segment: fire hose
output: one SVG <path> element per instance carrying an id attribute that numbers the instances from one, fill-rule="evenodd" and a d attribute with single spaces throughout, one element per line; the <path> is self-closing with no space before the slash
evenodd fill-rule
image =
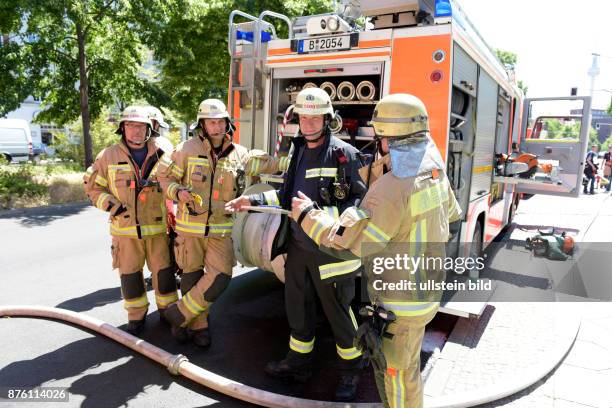
<path id="1" fill-rule="evenodd" d="M 370 101 L 374 99 L 375 93 L 375 88 L 372 82 L 368 81 L 363 81 L 358 84 L 356 91 L 357 96 L 360 101 Z"/>
<path id="2" fill-rule="evenodd" d="M 322 89 L 328 93 L 330 97 L 331 100 L 335 100 L 337 95 L 337 91 L 336 87 L 332 82 L 326 81 L 327 82 L 323 82 L 320 86 L 320 89 Z"/>
<path id="3" fill-rule="evenodd" d="M 355 87 L 351 82 L 347 81 L 343 81 L 338 85 L 337 90 L 337 94 L 339 99 L 343 101 L 350 101 L 354 99 L 355 95 L 356 92 Z"/>
<path id="4" fill-rule="evenodd" d="M 164 366 L 174 375 L 181 375 L 216 391 L 241 400 L 267 407 L 290 408 L 340 408 L 349 406 L 358 408 L 381 407 L 380 403 L 361 403 L 351 404 L 312 400 L 282 395 L 258 389 L 221 376 L 189 362 L 186 356 L 180 354 L 174 355 L 103 321 L 87 315 L 68 310 L 53 307 L 16 305 L 18 306 L 0 306 L 0 317 L 34 317 L 54 319 L 77 325 L 103 335 L 139 353 Z"/>

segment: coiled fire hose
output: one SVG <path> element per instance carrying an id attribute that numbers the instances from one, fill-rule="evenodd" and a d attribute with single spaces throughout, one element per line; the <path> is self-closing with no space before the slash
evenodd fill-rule
<path id="1" fill-rule="evenodd" d="M 52 307 L 15 305 L 17 306 L 0 306 L 0 317 L 32 317 L 47 318 L 71 323 L 103 335 L 139 353 L 164 366 L 174 375 L 181 375 L 216 391 L 241 400 L 267 407 L 288 408 L 334 408 L 353 407 L 360 408 L 381 407 L 380 403 L 341 403 L 304 399 L 282 395 L 258 389 L 223 377 L 189 362 L 186 356 L 180 354 L 174 355 L 145 341 L 94 317 L 68 310 Z"/>
<path id="2" fill-rule="evenodd" d="M 320 86 L 320 89 L 322 89 L 328 93 L 332 101 L 336 99 L 337 93 L 336 87 L 332 82 L 326 81 L 327 82 L 323 82 Z"/>
<path id="3" fill-rule="evenodd" d="M 337 94 L 339 99 L 343 101 L 350 101 L 354 99 L 356 91 L 355 87 L 351 82 L 347 81 L 343 81 L 338 85 L 337 90 Z"/>
<path id="4" fill-rule="evenodd" d="M 375 93 L 375 88 L 372 82 L 368 81 L 363 81 L 358 84 L 356 91 L 357 96 L 360 101 L 370 101 L 374 99 Z"/>

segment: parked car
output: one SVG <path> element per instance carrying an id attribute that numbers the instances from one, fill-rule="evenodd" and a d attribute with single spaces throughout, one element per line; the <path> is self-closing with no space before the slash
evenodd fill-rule
<path id="1" fill-rule="evenodd" d="M 28 122 L 22 119 L 0 119 L 0 154 L 10 162 L 25 162 L 29 160 L 34 160 L 34 153 L 30 129 Z"/>

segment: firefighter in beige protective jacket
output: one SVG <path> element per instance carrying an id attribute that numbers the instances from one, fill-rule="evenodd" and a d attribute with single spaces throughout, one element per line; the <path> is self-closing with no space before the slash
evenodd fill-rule
<path id="1" fill-rule="evenodd" d="M 292 214 L 307 234 L 320 245 L 332 248 L 340 255 L 363 257 L 393 252 L 398 248 L 413 257 L 439 259 L 445 256 L 444 245 L 449 239 L 449 222 L 459 220 L 461 212 L 444 171 L 444 166 L 438 150 L 429 136 L 427 113 L 423 104 L 418 98 L 405 94 L 395 94 L 383 98 L 376 107 L 372 121 L 376 134 L 382 141 L 383 150 L 389 151 L 391 171 L 381 176 L 371 186 L 361 206 L 346 209 L 337 221 L 330 217 L 325 212 L 314 208 L 312 202 L 303 195 L 293 200 Z M 387 367 L 376 369 L 375 376 L 380 394 L 385 406 L 419 408 L 423 407 L 423 389 L 420 372 L 420 350 L 426 324 L 434 318 L 439 305 L 439 292 L 431 292 L 424 295 L 410 290 L 396 290 L 382 284 L 406 281 L 443 280 L 445 271 L 438 263 L 412 271 L 395 268 L 376 275 L 371 267 L 366 267 L 369 294 L 372 301 L 395 314 L 397 320 L 390 324 L 380 340 Z"/>
<path id="2" fill-rule="evenodd" d="M 131 106 L 125 109 L 122 115 L 117 133 L 123 136 L 121 141 L 103 150 L 84 176 L 84 187 L 89 198 L 96 207 L 110 213 L 110 232 L 112 236 L 112 249 L 113 267 L 118 269 L 121 281 L 121 289 L 124 300 L 124 306 L 128 312 L 128 331 L 136 335 L 142 333 L 149 303 L 147 298 L 143 276 L 143 269 L 145 261 L 152 274 L 156 303 L 162 319 L 165 308 L 178 299 L 174 270 L 170 260 L 166 227 L 166 212 L 162 190 L 155 178 L 155 169 L 164 152 L 151 136 L 152 128 L 148 113 L 145 107 Z"/>
<path id="3" fill-rule="evenodd" d="M 183 270 L 181 281 L 182 299 L 170 307 L 166 315 L 173 325 L 172 332 L 176 339 L 182 342 L 191 338 L 197 346 L 206 347 L 210 345 L 210 334 L 208 328 L 208 316 L 211 305 L 223 292 L 229 284 L 235 262 L 231 237 L 234 217 L 224 209 L 225 203 L 240 195 L 244 188 L 245 178 L 260 167 L 249 163 L 249 158 L 258 156 L 254 163 L 268 163 L 262 152 L 250 152 L 242 146 L 232 142 L 231 135 L 233 128 L 224 104 L 216 99 L 207 99 L 200 104 L 197 116 L 198 121 L 193 138 L 178 145 L 172 155 L 161 162 L 158 172 L 163 189 L 167 197 L 178 202 L 176 225 L 175 257 L 179 268 Z"/>

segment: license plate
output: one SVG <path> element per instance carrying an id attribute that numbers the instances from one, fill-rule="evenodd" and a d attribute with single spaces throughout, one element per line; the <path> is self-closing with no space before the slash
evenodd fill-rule
<path id="1" fill-rule="evenodd" d="M 306 53 L 336 50 L 346 50 L 351 48 L 351 42 L 350 35 L 343 35 L 341 36 L 325 37 L 321 38 L 303 39 L 298 41 L 298 53 L 302 54 Z"/>

